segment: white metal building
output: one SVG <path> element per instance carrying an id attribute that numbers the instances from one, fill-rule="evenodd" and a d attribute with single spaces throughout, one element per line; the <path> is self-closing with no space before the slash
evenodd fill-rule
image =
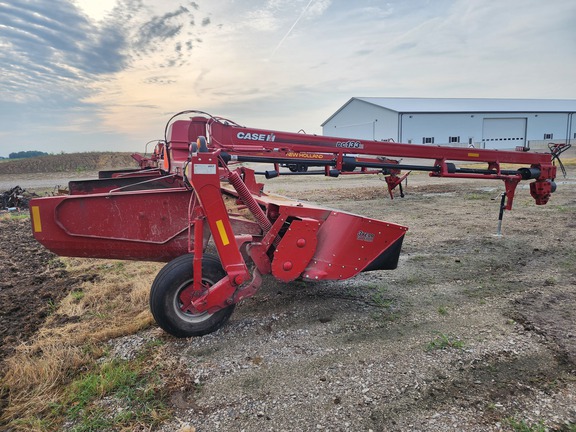
<path id="1" fill-rule="evenodd" d="M 571 143 L 576 141 L 576 120 L 574 116 L 576 109 L 576 100 L 524 99 L 416 98 L 383 98 L 373 97 L 361 98 L 353 97 L 322 124 L 323 135 L 375 140 L 393 140 L 397 142 L 421 144 L 463 146 L 496 149 L 513 149 L 518 146 L 527 147 L 541 147 L 549 142 L 562 143 Z"/>

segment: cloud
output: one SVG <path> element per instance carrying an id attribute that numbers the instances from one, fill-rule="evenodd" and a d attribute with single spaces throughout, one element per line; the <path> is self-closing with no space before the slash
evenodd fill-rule
<path id="1" fill-rule="evenodd" d="M 138 38 L 134 46 L 138 50 L 142 50 L 144 53 L 158 50 L 159 46 L 156 44 L 172 39 L 180 33 L 185 24 L 177 19 L 184 15 L 189 15 L 189 10 L 181 5 L 176 11 L 170 12 L 160 16 L 155 16 L 138 29 Z"/>
<path id="2" fill-rule="evenodd" d="M 182 6 L 160 15 L 145 17 L 146 10 L 141 0 L 126 0 L 118 4 L 106 19 L 99 21 L 92 21 L 69 0 L 12 0 L 8 3 L 0 0 L 0 15 L 2 19 L 0 27 L 0 85 L 3 89 L 0 100 L 9 101 L 45 100 L 54 97 L 61 99 L 76 97 L 86 89 L 86 84 L 100 77 L 106 77 L 126 69 L 134 59 L 159 52 L 165 54 L 158 62 L 166 66 L 171 66 L 181 63 L 185 52 L 192 50 L 191 40 L 181 42 L 177 40 L 194 19 L 191 10 L 196 10 L 199 6 L 194 2 L 189 3 L 190 9 Z M 208 26 L 211 22 L 204 20 L 203 25 Z"/>
<path id="3" fill-rule="evenodd" d="M 332 0 L 316 0 L 311 2 L 310 6 L 307 9 L 305 17 L 311 19 L 321 16 L 325 13 L 332 3 Z"/>
<path id="4" fill-rule="evenodd" d="M 1 99 L 25 101 L 29 99 L 40 100 L 67 89 L 66 93 L 76 93 L 85 81 L 95 74 L 103 74 L 119 71 L 125 64 L 125 58 L 122 53 L 126 43 L 124 36 L 115 26 L 99 28 L 93 23 L 89 21 L 72 5 L 68 1 L 54 0 L 49 4 L 41 1 L 12 0 L 12 3 L 0 2 L 0 14 L 3 18 L 0 28 L 0 38 L 3 42 L 0 54 L 0 85 L 7 90 L 2 92 Z"/>
<path id="5" fill-rule="evenodd" d="M 9 0 L 0 0 L 0 114 L 0 130 L 21 130 L 32 115 L 36 117 L 43 108 L 49 115 L 48 126 L 62 121 L 66 130 L 85 127 L 84 122 L 70 121 L 70 118 L 88 111 L 92 129 L 100 128 L 99 121 L 105 114 L 96 95 L 105 90 L 114 92 L 113 82 L 117 75 L 134 67 L 136 63 L 144 63 L 148 68 L 168 70 L 186 63 L 190 51 L 202 43 L 193 31 L 194 13 L 199 7 L 195 2 L 170 7 L 162 13 L 155 14 L 140 0 L 121 0 L 103 20 L 92 20 L 70 0 Z M 154 73 L 140 77 L 143 84 L 165 87 L 175 83 L 174 73 Z M 155 105 L 137 98 L 134 102 L 136 109 L 149 109 Z M 103 99 L 115 103 L 113 92 Z M 211 20 L 203 20 L 203 27 L 208 29 Z M 4 114 L 12 112 L 20 113 L 14 116 Z"/>
<path id="6" fill-rule="evenodd" d="M 276 30 L 278 28 L 280 21 L 275 14 L 273 10 L 267 9 L 261 9 L 259 10 L 249 11 L 245 20 L 243 20 L 242 25 L 251 29 L 256 30 L 262 32 L 267 32 Z"/>
<path id="7" fill-rule="evenodd" d="M 278 31 L 288 31 L 293 24 L 295 20 L 300 20 L 300 14 L 302 19 L 312 20 L 323 15 L 332 3 L 332 0 L 266 0 L 260 5 L 249 5 L 253 8 L 239 12 L 240 16 L 238 22 L 229 24 L 234 29 L 247 29 L 262 32 L 270 33 Z"/>
<path id="8" fill-rule="evenodd" d="M 153 54 L 162 53 L 160 62 L 153 62 L 151 66 L 157 65 L 166 68 L 185 65 L 187 56 L 194 46 L 190 40 L 184 41 L 180 39 L 187 37 L 185 29 L 195 26 L 194 17 L 189 9 L 181 5 L 178 9 L 156 16 L 154 16 L 134 31 L 134 43 L 130 46 L 130 50 L 136 58 L 147 58 L 151 60 L 156 57 Z M 202 22 L 204 27 L 210 24 L 209 20 L 207 23 Z"/>

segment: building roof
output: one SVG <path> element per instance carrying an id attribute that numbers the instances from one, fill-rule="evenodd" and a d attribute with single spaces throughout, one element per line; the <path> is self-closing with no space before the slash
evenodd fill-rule
<path id="1" fill-rule="evenodd" d="M 419 98 L 353 97 L 321 125 L 323 126 L 355 99 L 361 101 L 400 113 L 434 113 L 491 112 L 510 112 L 525 113 L 529 112 L 548 113 L 571 113 L 576 112 L 576 100 L 563 99 L 504 99 L 482 98 Z"/>

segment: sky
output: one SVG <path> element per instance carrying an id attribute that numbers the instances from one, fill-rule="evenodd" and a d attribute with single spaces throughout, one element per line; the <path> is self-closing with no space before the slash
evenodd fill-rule
<path id="1" fill-rule="evenodd" d="M 458 97 L 576 99 L 576 2 L 572 0 L 308 0 L 0 0 L 0 157 L 16 151 L 36 150 L 51 153 L 91 151 L 145 151 L 146 142 L 163 138 L 165 124 L 172 115 L 186 109 L 199 109 L 249 127 L 322 134 L 321 124 L 352 97 Z"/>

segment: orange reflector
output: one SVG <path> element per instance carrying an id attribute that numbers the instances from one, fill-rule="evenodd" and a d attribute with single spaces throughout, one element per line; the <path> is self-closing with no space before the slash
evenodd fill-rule
<path id="1" fill-rule="evenodd" d="M 228 237 L 222 220 L 217 220 L 216 223 L 217 228 L 223 244 L 225 246 L 229 244 L 230 242 Z"/>
<path id="2" fill-rule="evenodd" d="M 42 228 L 40 215 L 40 211 L 38 206 L 32 206 L 32 210 L 33 226 L 34 232 L 42 232 Z"/>
<path id="3" fill-rule="evenodd" d="M 479 153 L 468 153 L 468 157 L 478 157 L 480 156 Z"/>
<path id="4" fill-rule="evenodd" d="M 165 151 L 163 162 L 163 167 L 165 171 L 169 171 L 169 162 L 167 152 Z"/>

